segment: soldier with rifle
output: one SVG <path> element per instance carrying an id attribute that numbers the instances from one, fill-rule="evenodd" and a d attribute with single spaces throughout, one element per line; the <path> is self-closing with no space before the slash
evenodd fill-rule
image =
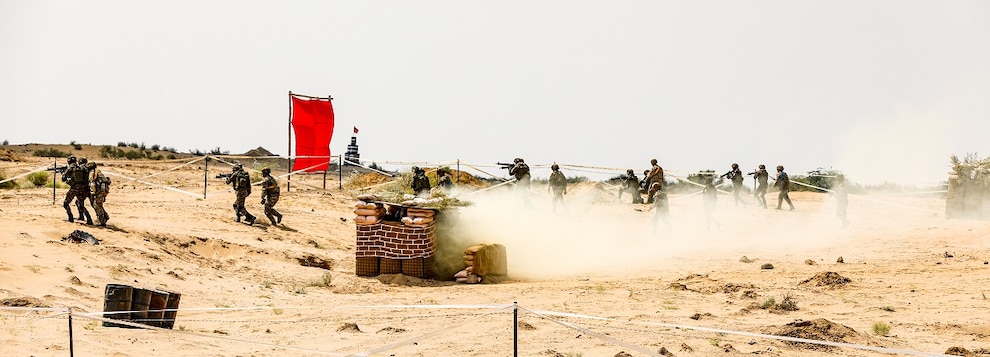
<path id="1" fill-rule="evenodd" d="M 744 178 L 742 172 L 739 168 L 739 166 L 736 162 L 731 165 L 731 170 L 720 176 L 720 178 L 727 178 L 732 182 L 733 192 L 733 196 L 737 207 L 741 204 L 746 205 L 746 202 L 741 198 L 740 194 L 743 187 Z"/>
<path id="2" fill-rule="evenodd" d="M 264 213 L 271 223 L 271 225 L 281 224 L 282 214 L 274 209 L 274 205 L 278 202 L 280 194 L 280 188 L 276 180 L 270 173 L 271 172 L 270 168 L 264 168 L 261 172 L 263 177 L 262 190 L 262 196 L 261 203 L 264 207 Z"/>
<path id="3" fill-rule="evenodd" d="M 236 193 L 236 198 L 233 206 L 236 216 L 236 222 L 241 222 L 241 217 L 244 216 L 248 224 L 252 226 L 257 218 L 246 210 L 245 203 L 246 199 L 251 193 L 251 187 L 250 176 L 243 168 L 242 164 L 236 164 L 232 169 L 232 173 L 225 175 L 218 175 L 218 177 L 226 177 L 226 183 L 232 186 Z"/>
<path id="4" fill-rule="evenodd" d="M 90 198 L 90 202 L 94 209 L 100 226 L 106 227 L 109 216 L 104 207 L 105 200 L 109 192 L 112 181 L 97 168 L 98 165 L 94 162 L 90 162 L 87 166 L 87 170 L 89 171 L 92 194 Z"/>
<path id="5" fill-rule="evenodd" d="M 619 192 L 618 197 L 621 203 L 621 197 L 623 192 L 629 192 L 632 196 L 632 203 L 637 204 L 642 204 L 643 200 L 639 190 L 639 181 L 633 169 L 628 169 Z"/>
<path id="6" fill-rule="evenodd" d="M 531 176 L 529 167 L 522 158 L 514 158 L 513 164 L 497 163 L 503 168 L 507 168 L 516 181 L 515 189 L 525 207 L 530 207 L 531 205 L 530 201 L 529 201 L 527 192 L 529 189 Z"/>
<path id="7" fill-rule="evenodd" d="M 87 169 L 77 163 L 76 157 L 70 156 L 67 161 L 67 167 L 62 177 L 62 181 L 70 186 L 65 198 L 63 205 L 68 217 L 68 222 L 74 222 L 73 214 L 70 207 L 70 204 L 75 198 L 76 202 L 76 206 L 79 211 L 79 220 L 86 219 L 89 226 L 93 224 L 91 217 L 85 206 L 85 200 L 90 197 L 89 181 Z"/>
<path id="8" fill-rule="evenodd" d="M 746 174 L 749 175 L 754 176 L 754 196 L 762 208 L 768 208 L 767 205 L 765 196 L 768 189 L 768 180 L 769 176 L 764 164 L 760 164 L 759 168 L 750 173 Z"/>

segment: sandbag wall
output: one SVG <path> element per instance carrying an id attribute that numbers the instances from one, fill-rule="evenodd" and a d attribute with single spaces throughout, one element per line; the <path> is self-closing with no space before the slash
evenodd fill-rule
<path id="1" fill-rule="evenodd" d="M 435 227 L 434 218 L 437 210 L 411 207 L 378 202 L 359 201 L 356 205 L 356 248 L 355 252 L 356 264 L 355 273 L 359 276 L 376 276 L 380 274 L 402 274 L 422 278 L 430 278 L 434 276 L 432 268 L 436 247 Z M 385 217 L 394 217 L 400 217 L 396 222 Z"/>
<path id="2" fill-rule="evenodd" d="M 466 248 L 463 257 L 466 268 L 454 275 L 457 282 L 470 283 L 478 283 L 483 281 L 485 277 L 507 276 L 507 256 L 505 247 L 500 244 L 480 244 Z"/>
<path id="3" fill-rule="evenodd" d="M 169 329 L 173 328 L 181 295 L 174 292 L 136 288 L 127 285 L 113 284 L 107 284 L 105 292 L 104 318 L 143 324 L 151 326 Z M 103 322 L 104 327 L 133 327 L 126 325 L 108 322 Z"/>

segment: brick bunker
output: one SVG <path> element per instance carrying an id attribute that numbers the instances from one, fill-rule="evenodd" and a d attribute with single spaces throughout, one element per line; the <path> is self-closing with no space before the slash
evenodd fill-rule
<path id="1" fill-rule="evenodd" d="M 432 271 L 433 261 L 437 250 L 436 225 L 433 218 L 441 212 L 437 209 L 412 207 L 383 202 L 359 201 L 356 205 L 355 213 L 356 233 L 356 276 L 376 276 L 380 274 L 401 274 L 422 278 L 433 278 L 436 274 Z"/>

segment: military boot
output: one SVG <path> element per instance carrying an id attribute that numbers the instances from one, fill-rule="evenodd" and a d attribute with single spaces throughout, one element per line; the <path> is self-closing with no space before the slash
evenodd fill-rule
<path id="1" fill-rule="evenodd" d="M 74 217 L 72 213 L 71 212 L 67 212 L 68 218 L 68 222 L 70 223 L 74 222 Z"/>
<path id="2" fill-rule="evenodd" d="M 282 219 L 282 214 L 278 213 L 276 213 L 277 219 L 277 224 L 280 224 Z"/>
<path id="3" fill-rule="evenodd" d="M 266 216 L 269 220 L 272 226 L 277 224 L 277 222 L 275 218 L 272 214 L 266 214 Z"/>
<path id="4" fill-rule="evenodd" d="M 257 217 L 253 216 L 248 216 L 246 219 L 249 225 L 253 225 Z"/>

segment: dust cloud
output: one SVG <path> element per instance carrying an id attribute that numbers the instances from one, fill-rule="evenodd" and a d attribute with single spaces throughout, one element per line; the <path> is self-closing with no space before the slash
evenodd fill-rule
<path id="1" fill-rule="evenodd" d="M 807 200 L 795 200 L 796 211 L 789 211 L 785 202 L 782 210 L 775 210 L 778 195 L 772 192 L 766 196 L 770 209 L 759 207 L 749 192 L 742 195 L 746 203 L 737 206 L 730 192 L 720 193 L 714 216 L 721 224 L 707 229 L 701 195 L 694 194 L 670 195 L 669 226 L 660 220 L 653 233 L 654 211 L 649 211 L 650 205 L 631 204 L 627 194 L 620 203 L 616 192 L 591 182 L 570 185 L 565 200 L 566 208 L 560 207 L 554 212 L 545 186 L 534 184 L 526 194 L 531 204 L 527 207 L 518 193 L 510 186 L 465 197 L 472 202 L 471 206 L 460 208 L 453 233 L 465 241 L 476 243 L 497 243 L 506 245 L 510 277 L 516 278 L 545 279 L 595 273 L 617 273 L 670 268 L 685 260 L 737 259 L 743 255 L 754 256 L 777 254 L 783 251 L 809 252 L 823 246 L 842 244 L 842 239 L 848 232 L 836 217 L 834 201 L 819 193 Z M 731 191 L 728 185 L 722 190 Z"/>
<path id="2" fill-rule="evenodd" d="M 836 168 L 845 173 L 848 178 L 856 183 L 873 185 L 888 182 L 903 185 L 925 186 L 934 185 L 947 179 L 950 164 L 949 159 L 951 155 L 956 154 L 961 156 L 966 153 L 954 153 L 950 151 L 948 127 L 952 126 L 950 119 L 911 114 L 903 110 L 892 119 L 864 118 L 837 142 Z"/>

